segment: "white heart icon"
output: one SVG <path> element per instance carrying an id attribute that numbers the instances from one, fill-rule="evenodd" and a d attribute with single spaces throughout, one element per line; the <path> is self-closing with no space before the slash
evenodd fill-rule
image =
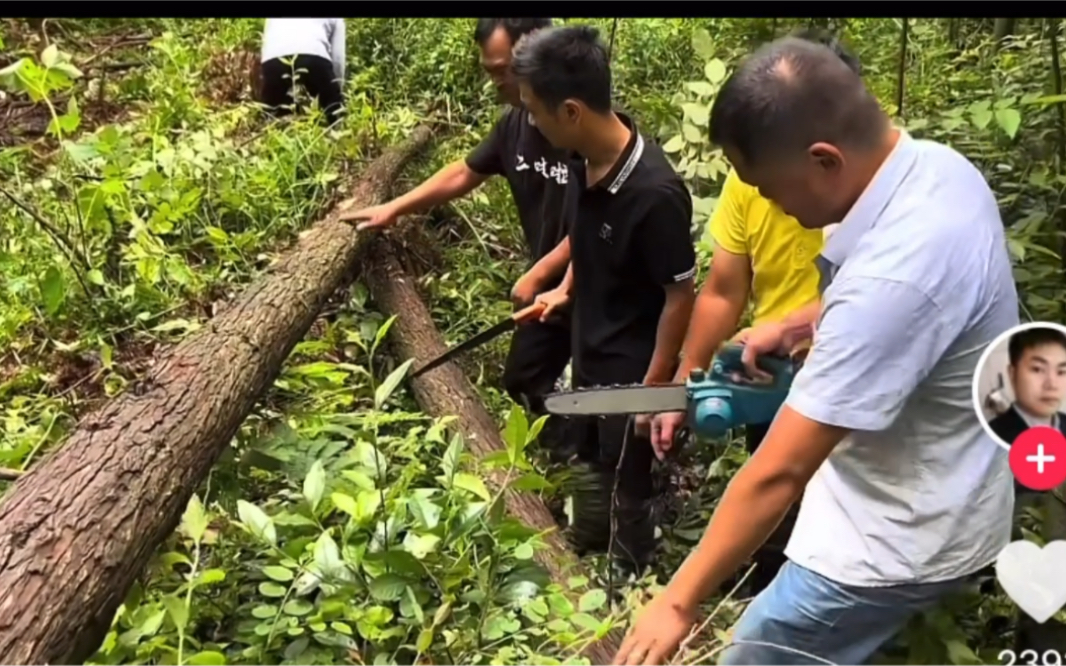
<path id="1" fill-rule="evenodd" d="M 1061 540 L 1049 542 L 1043 549 L 1031 541 L 1019 540 L 1010 543 L 1002 550 L 997 558 L 995 567 L 997 579 L 1008 596 L 1027 614 L 1039 623 L 1044 623 L 1066 604 L 1066 578 L 1061 575 L 1062 562 L 1066 562 L 1066 541 Z"/>

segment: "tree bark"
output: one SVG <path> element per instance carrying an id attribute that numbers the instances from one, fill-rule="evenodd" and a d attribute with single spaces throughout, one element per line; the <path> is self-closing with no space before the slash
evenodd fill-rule
<path id="1" fill-rule="evenodd" d="M 367 252 L 373 256 L 366 272 L 372 298 L 381 310 L 398 316 L 390 330 L 391 342 L 400 358 L 417 358 L 423 363 L 446 351 L 447 347 L 417 291 L 413 279 L 404 271 L 389 242 L 382 239 Z M 459 415 L 457 423 L 473 452 L 480 458 L 505 450 L 497 421 L 488 413 L 469 380 L 455 364 L 448 363 L 410 381 L 414 396 L 424 411 L 437 417 Z M 508 490 L 503 496 L 507 512 L 538 531 L 547 532 L 542 538 L 548 548 L 537 552 L 534 558 L 548 573 L 554 582 L 566 589 L 567 577 L 581 574 L 581 565 L 556 528 L 556 523 L 544 503 L 536 495 Z M 610 664 L 620 645 L 620 638 L 613 632 L 585 649 L 585 655 L 595 664 Z M 502 470 L 493 470 L 485 481 L 497 492 L 506 482 Z"/>
<path id="2" fill-rule="evenodd" d="M 149 376 L 96 412 L 85 417 L 64 446 L 19 479 L 0 506 L 0 664 L 81 664 L 97 649 L 128 590 L 159 545 L 176 528 L 189 499 L 254 406 L 272 384 L 293 347 L 306 334 L 326 300 L 351 277 L 362 239 L 349 224 L 337 220 L 337 212 L 353 206 L 376 204 L 386 196 L 402 165 L 430 140 L 429 128 L 418 128 L 406 143 L 385 153 L 365 170 L 348 200 L 311 228 L 257 281 L 199 332 L 163 355 Z"/>

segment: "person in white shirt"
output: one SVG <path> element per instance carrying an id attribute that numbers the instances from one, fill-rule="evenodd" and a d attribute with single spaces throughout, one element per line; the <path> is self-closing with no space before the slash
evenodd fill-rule
<path id="1" fill-rule="evenodd" d="M 336 123 L 343 106 L 342 90 L 345 72 L 346 53 L 345 20 L 337 18 L 320 19 L 296 18 L 292 19 L 266 19 L 261 54 L 261 102 L 267 106 L 274 115 L 286 115 L 299 105 L 294 96 L 294 81 L 300 85 L 310 97 L 316 100 L 325 113 L 329 125 Z"/>
<path id="2" fill-rule="evenodd" d="M 971 381 L 985 347 L 1019 322 L 1017 295 L 997 200 L 979 169 L 946 145 L 914 139 L 895 127 L 859 77 L 825 46 L 789 37 L 764 46 L 737 68 L 719 91 L 710 114 L 711 142 L 721 147 L 740 177 L 811 230 L 840 222 L 827 240 L 817 263 L 823 279 L 820 309 L 752 328 L 745 343 L 745 360 L 752 374 L 757 354 L 790 349 L 816 325 L 812 348 L 761 446 L 730 482 L 699 545 L 639 619 L 613 664 L 661 664 L 675 651 L 695 623 L 697 608 L 763 543 L 801 493 L 800 511 L 785 553 L 788 561 L 738 621 L 718 664 L 863 664 L 916 614 L 930 608 L 992 562 L 1009 542 L 1014 498 L 1007 453 L 986 433 L 973 411 Z"/>

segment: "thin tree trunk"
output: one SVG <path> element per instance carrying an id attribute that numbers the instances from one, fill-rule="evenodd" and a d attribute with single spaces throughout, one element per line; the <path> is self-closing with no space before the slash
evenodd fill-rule
<path id="1" fill-rule="evenodd" d="M 417 290 L 414 282 L 400 264 L 389 242 L 383 240 L 375 243 L 368 253 L 373 256 L 366 273 L 373 299 L 381 310 L 396 314 L 397 318 L 390 330 L 391 343 L 401 358 L 417 358 L 422 363 L 444 353 L 446 346 Z M 486 410 L 472 385 L 460 369 L 453 364 L 446 364 L 411 381 L 414 396 L 424 411 L 435 416 L 459 415 L 458 425 L 470 447 L 479 459 L 505 450 L 496 420 Z M 535 530 L 547 532 L 542 538 L 548 548 L 537 553 L 534 558 L 565 591 L 568 576 L 580 575 L 580 564 L 558 531 L 552 515 L 537 495 L 507 490 L 504 497 L 507 512 Z M 609 664 L 620 645 L 620 638 L 613 633 L 586 649 L 585 654 L 594 664 Z M 495 471 L 485 480 L 498 491 L 504 484 L 503 471 Z"/>
<path id="2" fill-rule="evenodd" d="M 0 506 L 0 664 L 82 664 L 98 647 L 127 591 L 157 548 L 176 527 L 188 501 L 261 396 L 270 388 L 289 352 L 306 333 L 326 301 L 352 275 L 362 237 L 333 213 L 306 231 L 291 249 L 240 297 L 200 331 L 164 355 L 148 377 L 82 421 L 63 447 L 21 477 Z M 403 164 L 430 140 L 430 130 L 421 127 L 401 146 L 386 153 L 367 168 L 344 207 L 377 203 L 385 197 Z"/>

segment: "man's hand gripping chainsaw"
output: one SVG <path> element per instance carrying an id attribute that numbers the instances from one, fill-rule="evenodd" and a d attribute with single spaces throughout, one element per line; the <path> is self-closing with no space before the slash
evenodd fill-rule
<path id="1" fill-rule="evenodd" d="M 650 414 L 683 411 L 687 414 L 687 426 L 698 438 L 715 438 L 725 435 L 730 429 L 745 425 L 771 422 L 786 398 L 799 365 L 790 357 L 775 355 L 760 356 L 756 365 L 773 377 L 769 383 L 754 383 L 746 379 L 741 356 L 743 344 L 729 343 L 721 348 L 713 360 L 709 371 L 693 370 L 685 385 L 631 386 L 597 387 L 552 394 L 546 398 L 545 407 L 549 413 L 567 416 L 590 416 Z"/>

